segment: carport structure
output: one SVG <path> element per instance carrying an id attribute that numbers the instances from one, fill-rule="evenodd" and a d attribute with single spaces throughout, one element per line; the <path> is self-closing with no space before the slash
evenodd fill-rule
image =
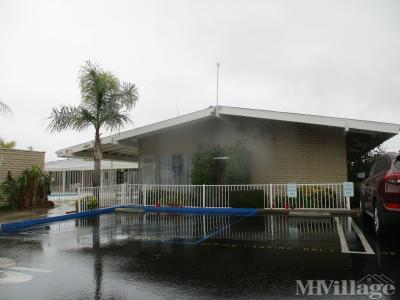
<path id="1" fill-rule="evenodd" d="M 57 193 L 72 193 L 77 192 L 78 187 L 88 187 L 92 186 L 93 173 L 94 166 L 92 160 L 72 159 L 67 159 L 63 160 L 45 162 L 44 172 L 50 176 L 50 186 L 53 196 Z M 101 181 L 102 185 L 128 184 L 133 184 L 137 183 L 138 176 L 137 163 L 131 162 L 107 161 L 103 159 L 101 166 Z"/>

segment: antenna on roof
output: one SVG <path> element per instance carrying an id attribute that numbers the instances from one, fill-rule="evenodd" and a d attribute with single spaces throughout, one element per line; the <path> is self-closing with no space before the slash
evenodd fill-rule
<path id="1" fill-rule="evenodd" d="M 219 74 L 220 64 L 218 61 L 216 66 L 217 68 L 217 82 L 216 80 L 217 85 L 216 98 L 217 109 L 218 109 L 219 103 Z"/>

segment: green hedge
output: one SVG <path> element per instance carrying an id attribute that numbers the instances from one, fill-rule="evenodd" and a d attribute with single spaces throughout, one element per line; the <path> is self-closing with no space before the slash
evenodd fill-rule
<path id="1" fill-rule="evenodd" d="M 297 198 L 290 198 L 286 195 L 279 195 L 275 197 L 273 203 L 273 207 L 277 207 L 279 204 L 278 208 L 324 208 L 329 202 L 332 205 L 337 205 L 337 193 L 330 188 L 321 187 L 315 186 L 317 187 L 309 187 L 306 189 L 301 190 L 299 187 L 297 190 Z M 339 207 L 344 207 L 345 203 L 341 202 Z"/>
<path id="2" fill-rule="evenodd" d="M 247 148 L 239 142 L 235 145 L 227 146 L 207 147 L 198 149 L 192 156 L 192 184 L 247 184 L 250 180 L 250 164 L 251 154 Z M 227 157 L 227 159 L 222 161 L 215 160 L 216 157 Z"/>
<path id="3" fill-rule="evenodd" d="M 244 191 L 233 191 L 230 193 L 231 207 L 236 208 L 263 208 L 264 206 L 264 191 L 262 190 L 246 190 Z"/>

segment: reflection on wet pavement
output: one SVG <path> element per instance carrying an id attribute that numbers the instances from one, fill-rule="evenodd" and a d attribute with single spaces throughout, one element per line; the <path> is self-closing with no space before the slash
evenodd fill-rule
<path id="1" fill-rule="evenodd" d="M 21 283 L 10 283 L 0 282 L 1 295 L 6 299 L 19 299 L 29 297 L 33 299 L 54 299 L 99 298 L 142 299 L 235 298 L 293 297 L 296 288 L 295 281 L 319 278 L 350 279 L 357 280 L 370 273 L 382 273 L 395 281 L 399 282 L 399 241 L 393 237 L 380 241 L 374 239 L 364 227 L 365 236 L 377 255 L 343 254 L 335 218 L 291 218 L 285 215 L 272 215 L 248 217 L 244 216 L 214 215 L 176 215 L 155 213 L 139 214 L 126 214 L 118 213 L 33 227 L 22 231 L 0 236 L 0 256 L 15 260 L 19 272 L 32 276 L 32 280 Z M 342 216 L 338 218 L 343 231 L 345 240 L 350 250 L 359 251 L 364 249 L 359 237 L 351 226 L 352 218 Z M 39 269 L 52 272 L 34 272 Z M 18 272 L 10 269 L 6 272 Z"/>

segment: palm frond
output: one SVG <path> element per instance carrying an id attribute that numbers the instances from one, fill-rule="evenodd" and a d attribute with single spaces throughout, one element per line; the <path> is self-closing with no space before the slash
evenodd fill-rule
<path id="1" fill-rule="evenodd" d="M 97 103 L 91 103 L 101 96 L 101 86 L 99 78 L 99 74 L 103 72 L 103 71 L 98 64 L 90 61 L 87 61 L 80 71 L 79 82 L 81 93 L 82 98 L 83 102 L 95 104 Z"/>
<path id="2" fill-rule="evenodd" d="M 80 131 L 86 128 L 93 123 L 95 119 L 92 115 L 87 112 L 82 106 L 66 106 L 64 105 L 59 108 L 53 108 L 50 118 L 50 122 L 46 129 L 52 132 L 57 132 L 62 131 L 68 129 L 72 129 Z"/>
<path id="3" fill-rule="evenodd" d="M 121 104 L 121 108 L 125 109 L 126 110 L 130 110 L 134 107 L 138 100 L 138 91 L 135 85 L 135 84 L 128 83 L 124 82 L 121 87 L 120 91 L 117 95 L 117 101 Z"/>
<path id="4" fill-rule="evenodd" d="M 4 139 L 0 138 L 0 148 L 13 149 L 15 148 L 16 144 L 16 143 L 17 142 L 13 141 L 6 142 Z"/>
<path id="5" fill-rule="evenodd" d="M 132 122 L 131 118 L 127 112 L 122 112 L 118 110 L 108 110 L 104 111 L 101 117 L 102 119 L 102 124 L 105 129 L 108 130 L 112 131 L 120 129 L 123 126 L 127 124 Z"/>
<path id="6" fill-rule="evenodd" d="M 11 109 L 4 103 L 0 101 L 0 113 L 11 113 Z"/>
<path id="7" fill-rule="evenodd" d="M 47 129 L 53 132 L 68 129 L 72 129 L 81 130 L 93 124 L 97 132 L 102 127 L 108 130 L 115 130 L 132 121 L 127 112 L 133 108 L 137 102 L 139 97 L 137 89 L 135 85 L 130 83 L 120 83 L 119 79 L 112 73 L 104 70 L 95 62 L 87 61 L 81 69 L 79 77 L 79 83 L 82 100 L 80 106 L 63 106 L 59 108 L 53 108 L 50 118 L 50 123 Z"/>

